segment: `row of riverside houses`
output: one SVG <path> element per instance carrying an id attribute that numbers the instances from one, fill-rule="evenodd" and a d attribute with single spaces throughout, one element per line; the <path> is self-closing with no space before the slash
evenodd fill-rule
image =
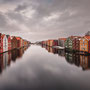
<path id="1" fill-rule="evenodd" d="M 60 38 L 56 40 L 48 40 L 39 42 L 40 44 L 50 46 L 50 47 L 57 46 L 63 47 L 66 49 L 64 50 L 70 51 L 74 51 L 79 52 L 83 54 L 84 53 L 90 53 L 90 31 L 89 31 L 84 35 L 86 36 L 71 36 L 67 38 Z"/>
<path id="2" fill-rule="evenodd" d="M 28 46 L 30 43 L 30 42 L 24 39 L 23 39 L 20 37 L 13 36 L 7 35 L 0 33 L 0 53 L 3 53 L 14 49 L 18 49 L 24 47 L 24 46 Z"/>

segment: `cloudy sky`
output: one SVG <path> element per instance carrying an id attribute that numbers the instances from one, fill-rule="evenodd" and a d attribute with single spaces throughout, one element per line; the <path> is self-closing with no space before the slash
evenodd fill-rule
<path id="1" fill-rule="evenodd" d="M 0 32 L 3 33 L 13 35 L 20 36 L 26 39 L 34 42 L 35 41 L 49 39 L 49 38 L 51 39 L 61 37 L 67 37 L 70 35 L 83 35 L 88 31 L 90 30 L 90 0 L 0 0 Z"/>

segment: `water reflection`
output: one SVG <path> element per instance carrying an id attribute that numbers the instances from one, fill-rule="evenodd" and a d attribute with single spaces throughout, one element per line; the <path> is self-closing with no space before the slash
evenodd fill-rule
<path id="1" fill-rule="evenodd" d="M 90 56 L 81 55 L 73 53 L 66 53 L 65 56 L 66 60 L 71 64 L 73 64 L 79 67 L 81 66 L 82 68 L 82 70 L 86 70 L 90 69 Z"/>
<path id="2" fill-rule="evenodd" d="M 7 67 L 11 65 L 11 61 L 15 62 L 17 59 L 17 58 L 21 58 L 26 50 L 29 48 L 27 47 L 23 47 L 25 48 L 17 49 L 13 50 L 2 54 L 0 54 L 0 72 L 1 74 L 3 70 L 7 68 Z"/>
<path id="3" fill-rule="evenodd" d="M 82 55 L 74 53 L 65 52 L 64 50 L 60 50 L 50 47 L 46 46 L 42 46 L 42 48 L 44 48 L 49 52 L 54 54 L 58 54 L 60 57 L 62 57 L 60 56 L 65 57 L 66 61 L 70 64 L 74 65 L 78 67 L 82 67 L 82 70 L 90 70 L 90 56 Z"/>
<path id="4" fill-rule="evenodd" d="M 3 72 L 0 76 L 0 90 L 37 90 L 90 90 L 90 80 L 89 61 L 89 57 L 87 56 L 80 55 L 72 53 L 66 53 L 62 50 L 57 50 L 52 48 L 46 47 L 44 46 L 43 48 L 39 47 L 41 46 L 31 45 L 31 47 L 26 51 L 25 52 L 26 48 L 18 50 L 13 51 L 9 53 L 8 54 L 8 60 L 7 64 L 6 68 L 4 68 L 2 62 L 3 64 L 3 59 L 1 60 L 0 65 L 0 70 L 4 71 Z M 1 55 L 0 59 L 3 58 L 3 55 Z M 13 57 L 12 58 L 12 53 L 15 56 Z M 85 71 L 81 70 L 83 67 Z M 14 53 L 17 52 L 17 54 Z M 9 66 L 11 67 L 7 68 Z M 67 60 L 64 59 L 66 58 Z M 24 56 L 23 54 L 24 52 Z M 7 57 L 6 55 L 5 57 Z M 49 51 L 46 51 L 47 50 Z"/>

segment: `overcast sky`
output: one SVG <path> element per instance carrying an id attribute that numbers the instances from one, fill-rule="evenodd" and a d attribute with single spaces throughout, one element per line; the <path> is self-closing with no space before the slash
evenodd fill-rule
<path id="1" fill-rule="evenodd" d="M 63 37 L 67 37 L 71 35 L 83 35 L 88 31 L 90 30 L 90 0 L 0 0 L 0 32 L 3 33 L 13 35 L 20 36 L 28 40 L 33 41 L 43 40 L 51 38 L 51 39 L 56 38 Z"/>

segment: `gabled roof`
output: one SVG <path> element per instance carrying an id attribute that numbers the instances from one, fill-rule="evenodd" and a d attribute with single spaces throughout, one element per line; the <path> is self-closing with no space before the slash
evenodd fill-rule
<path id="1" fill-rule="evenodd" d="M 86 36 L 90 36 L 90 31 L 89 31 L 84 35 Z"/>
<path id="2" fill-rule="evenodd" d="M 16 37 L 17 40 L 21 40 L 23 38 L 19 37 Z"/>
<path id="3" fill-rule="evenodd" d="M 16 38 L 15 36 L 11 36 L 11 39 Z"/>
<path id="4" fill-rule="evenodd" d="M 9 36 L 11 35 L 6 35 L 7 38 L 11 37 Z"/>
<path id="5" fill-rule="evenodd" d="M 16 37 L 17 40 L 21 40 L 21 38 L 20 37 Z"/>
<path id="6" fill-rule="evenodd" d="M 78 40 L 82 40 L 83 38 L 87 40 L 90 40 L 84 36 L 85 37 L 82 37 Z"/>
<path id="7" fill-rule="evenodd" d="M 72 38 L 77 38 L 81 36 L 79 36 L 69 36 Z"/>
<path id="8" fill-rule="evenodd" d="M 90 36 L 85 36 L 85 39 L 86 37 L 89 41 L 90 40 Z"/>
<path id="9" fill-rule="evenodd" d="M 2 34 L 2 38 L 4 38 L 5 34 Z"/>
<path id="10" fill-rule="evenodd" d="M 64 41 L 68 38 L 59 38 L 59 40 L 64 40 Z"/>

